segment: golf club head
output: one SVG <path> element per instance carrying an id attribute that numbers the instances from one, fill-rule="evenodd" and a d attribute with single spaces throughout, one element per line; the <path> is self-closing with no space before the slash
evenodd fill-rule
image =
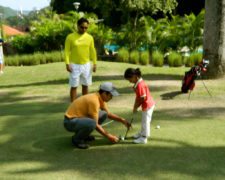
<path id="1" fill-rule="evenodd" d="M 125 137 L 120 135 L 119 138 L 119 142 L 122 141 L 126 140 L 125 139 Z"/>

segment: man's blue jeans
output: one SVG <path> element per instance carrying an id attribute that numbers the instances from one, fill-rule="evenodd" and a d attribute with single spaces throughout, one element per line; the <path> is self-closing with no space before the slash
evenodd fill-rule
<path id="1" fill-rule="evenodd" d="M 78 118 L 68 119 L 66 116 L 64 119 L 64 125 L 65 129 L 71 132 L 74 132 L 75 134 L 73 137 L 73 142 L 77 143 L 81 142 L 87 138 L 92 132 L 96 127 L 96 121 L 93 119 L 86 117 Z M 102 124 L 107 118 L 107 112 L 105 111 L 99 111 L 99 124 Z"/>

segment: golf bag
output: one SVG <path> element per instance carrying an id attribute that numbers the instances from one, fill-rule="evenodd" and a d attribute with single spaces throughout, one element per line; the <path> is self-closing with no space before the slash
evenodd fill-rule
<path id="1" fill-rule="evenodd" d="M 184 93 L 188 93 L 189 90 L 193 90 L 195 86 L 195 79 L 197 79 L 197 77 L 201 76 L 201 73 L 207 71 L 207 67 L 209 63 L 209 60 L 205 60 L 203 59 L 201 63 L 198 65 L 193 66 L 189 71 L 185 72 L 184 79 L 183 77 L 181 91 Z"/>

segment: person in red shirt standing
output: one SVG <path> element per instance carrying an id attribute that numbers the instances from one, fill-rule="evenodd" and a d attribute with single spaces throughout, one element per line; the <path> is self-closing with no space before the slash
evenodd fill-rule
<path id="1" fill-rule="evenodd" d="M 136 134 L 132 137 L 136 140 L 132 141 L 137 144 L 146 144 L 148 140 L 148 137 L 150 137 L 150 125 L 152 118 L 153 111 L 155 106 L 155 101 L 154 101 L 152 96 L 151 95 L 148 87 L 144 81 L 141 75 L 141 72 L 139 68 L 136 69 L 132 68 L 127 68 L 124 74 L 124 78 L 129 81 L 129 82 L 134 84 L 134 86 L 133 87 L 136 94 L 136 96 L 133 108 L 133 113 L 136 113 L 138 108 L 141 107 L 142 109 L 142 121 L 141 130 Z"/>

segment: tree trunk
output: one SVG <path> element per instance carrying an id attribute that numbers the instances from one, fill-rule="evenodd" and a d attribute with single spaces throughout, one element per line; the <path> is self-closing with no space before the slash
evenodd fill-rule
<path id="1" fill-rule="evenodd" d="M 203 44 L 204 50 L 204 59 L 208 59 L 210 62 L 207 73 L 206 74 L 208 77 L 215 78 L 223 76 L 225 73 L 225 0 L 206 0 L 205 5 L 205 9 L 206 13 L 205 14 L 204 35 L 204 40 Z"/>

